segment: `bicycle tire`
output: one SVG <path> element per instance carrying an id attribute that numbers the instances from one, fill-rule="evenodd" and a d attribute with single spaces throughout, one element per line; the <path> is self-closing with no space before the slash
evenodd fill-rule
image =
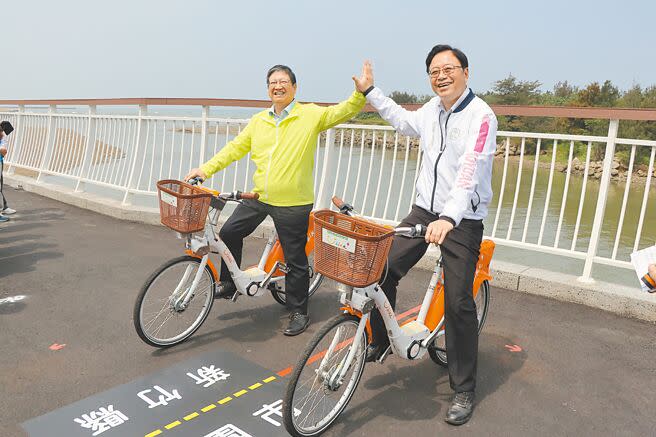
<path id="1" fill-rule="evenodd" d="M 489 282 L 485 279 L 480 287 L 475 300 L 477 305 L 478 331 L 479 336 L 482 330 L 486 320 L 489 308 L 490 292 Z M 437 364 L 443 367 L 447 367 L 448 365 L 446 346 L 440 347 L 436 345 L 438 338 L 428 348 L 428 352 L 431 359 Z"/>
<path id="2" fill-rule="evenodd" d="M 310 437 L 319 435 L 328 429 L 346 407 L 356 390 L 366 363 L 366 357 L 367 335 L 365 330 L 358 340 L 354 340 L 342 347 L 338 347 L 353 338 L 360 320 L 358 317 L 348 314 L 341 314 L 327 321 L 314 336 L 303 352 L 291 375 L 283 400 L 283 419 L 287 432 L 296 437 Z M 312 380 L 312 386 L 309 391 L 316 387 L 319 394 L 326 398 L 332 393 L 338 393 L 343 387 L 344 391 L 338 397 L 336 405 L 329 409 L 328 414 L 311 427 L 304 427 L 298 420 L 305 420 L 300 416 L 306 411 L 305 407 L 310 400 L 319 401 L 313 404 L 309 414 L 319 405 L 320 399 L 310 395 L 304 395 L 306 380 L 301 376 L 307 374 Z M 352 372 L 351 376 L 345 375 L 343 383 L 338 384 L 330 380 L 336 376 L 341 361 L 345 358 L 352 347 L 358 348 L 347 374 Z M 343 333 L 338 330 L 332 335 L 333 330 L 347 324 L 352 328 Z M 329 366 L 322 372 L 316 372 L 324 361 Z M 327 352 L 331 343 L 337 345 L 329 356 Z M 317 369 L 313 370 L 310 366 L 316 362 Z M 324 403 L 322 411 L 326 410 Z M 327 338 L 328 342 L 321 342 Z"/>
<path id="3" fill-rule="evenodd" d="M 277 283 L 273 283 L 269 285 L 269 289 L 275 301 L 281 305 L 286 306 L 286 292 L 284 290 L 285 285 L 283 280 Z M 324 278 L 321 274 L 316 272 L 313 267 L 313 263 L 311 262 L 309 263 L 310 271 L 310 283 L 308 291 L 308 298 L 312 296 L 320 287 L 322 283 Z M 314 253 L 312 251 L 311 254 L 308 258 Z"/>
<path id="4" fill-rule="evenodd" d="M 166 262 L 153 272 L 145 282 L 136 298 L 133 314 L 133 320 L 135 329 L 140 338 L 146 343 L 154 347 L 165 348 L 173 346 L 182 342 L 191 336 L 203 323 L 209 314 L 213 304 L 216 282 L 209 265 L 205 266 L 202 279 L 206 282 L 199 283 L 199 288 L 186 308 L 175 308 L 173 293 L 183 277 L 171 270 L 187 265 L 182 274 L 183 276 L 188 266 L 192 267 L 184 287 L 185 291 L 191 283 L 201 261 L 198 257 L 182 256 Z M 158 333 L 167 321 L 175 317 L 181 321 L 183 314 L 192 314 L 192 323 L 185 323 L 179 324 L 183 327 L 178 334 L 163 338 Z M 160 308 L 152 320 L 147 320 L 146 314 L 150 307 L 150 299 L 160 288 L 164 291 L 159 300 L 155 299 L 155 308 Z M 194 311 L 189 311 L 195 299 L 200 297 L 199 291 L 203 292 L 204 297 L 197 315 L 193 316 Z M 166 314 L 166 318 L 161 323 L 154 333 L 149 328 L 160 316 Z M 170 279 L 165 276 L 170 273 Z M 169 279 L 168 284 L 165 279 Z M 160 287 L 160 282 L 164 284 Z"/>

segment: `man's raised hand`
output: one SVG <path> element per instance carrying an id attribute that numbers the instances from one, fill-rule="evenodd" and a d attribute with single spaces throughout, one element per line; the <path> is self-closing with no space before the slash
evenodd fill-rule
<path id="1" fill-rule="evenodd" d="M 365 92 L 369 88 L 374 85 L 373 69 L 370 61 L 364 61 L 361 74 L 359 78 L 355 76 L 352 77 L 355 83 L 356 89 L 360 92 Z"/>

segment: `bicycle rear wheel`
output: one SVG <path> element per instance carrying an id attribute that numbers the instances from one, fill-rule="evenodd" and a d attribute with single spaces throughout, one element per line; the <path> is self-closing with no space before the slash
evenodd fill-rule
<path id="1" fill-rule="evenodd" d="M 287 387 L 283 402 L 283 417 L 286 429 L 292 436 L 301 437 L 317 436 L 326 430 L 337 418 L 347 405 L 354 393 L 361 378 L 365 363 L 367 339 L 366 332 L 355 338 L 357 328 L 360 322 L 358 317 L 348 314 L 341 314 L 328 321 L 315 335 L 306 348 L 294 369 Z M 339 375 L 352 348 L 355 348 L 354 356 L 343 378 L 339 380 Z"/>
<path id="2" fill-rule="evenodd" d="M 308 255 L 309 273 L 309 280 L 310 280 L 308 293 L 308 297 L 310 297 L 320 288 L 324 276 L 314 270 L 314 251 Z M 286 305 L 285 281 L 283 280 L 278 282 L 269 284 L 269 288 L 275 301 L 284 306 Z"/>
<path id="3" fill-rule="evenodd" d="M 476 304 L 478 323 L 478 333 L 480 334 L 485 322 L 489 308 L 490 293 L 489 288 L 489 284 L 486 279 L 481 285 L 477 294 L 474 300 Z M 432 345 L 428 347 L 428 352 L 430 357 L 433 361 L 441 366 L 446 367 L 448 366 L 445 336 L 442 334 L 434 340 Z"/>
<path id="4" fill-rule="evenodd" d="M 211 309 L 214 299 L 215 281 L 210 267 L 206 264 L 200 280 L 187 305 L 183 304 L 183 299 L 191 286 L 199 268 L 201 260 L 190 256 L 184 256 L 167 261 L 147 279 L 136 299 L 133 315 L 134 326 L 139 337 L 149 345 L 157 347 L 169 347 L 180 343 L 189 337 L 200 327 L 207 317 Z"/>

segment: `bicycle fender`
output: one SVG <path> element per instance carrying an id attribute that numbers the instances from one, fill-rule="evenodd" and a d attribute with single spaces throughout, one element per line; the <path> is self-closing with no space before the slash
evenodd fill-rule
<path id="1" fill-rule="evenodd" d="M 350 307 L 344 306 L 339 309 L 359 318 L 362 318 L 362 313 L 359 311 L 355 310 Z M 370 344 L 373 340 L 372 329 L 370 323 L 370 317 L 366 322 L 365 328 Z"/>
<path id="2" fill-rule="evenodd" d="M 212 260 L 208 258 L 207 263 L 213 275 L 215 281 L 218 282 L 219 280 L 219 274 L 217 270 L 212 262 Z M 201 259 L 202 257 L 198 255 L 191 251 L 191 250 L 188 249 L 184 252 L 188 255 L 195 258 Z"/>

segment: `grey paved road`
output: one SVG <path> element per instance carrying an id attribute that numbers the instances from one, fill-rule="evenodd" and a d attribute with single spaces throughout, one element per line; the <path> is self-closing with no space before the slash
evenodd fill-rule
<path id="1" fill-rule="evenodd" d="M 120 221 L 7 187 L 11 206 L 20 211 L 10 223 L 0 224 L 0 299 L 25 294 L 20 302 L 0 304 L 0 436 L 23 436 L 21 422 L 221 347 L 274 372 L 291 366 L 317 327 L 337 311 L 336 295 L 325 285 L 310 303 L 312 325 L 307 334 L 292 338 L 281 336 L 287 313 L 269 297 L 235 303 L 219 302 L 202 328 L 184 345 L 160 352 L 143 344 L 133 330 L 131 316 L 134 297 L 146 276 L 165 260 L 180 254 L 181 246 L 168 229 Z M 477 406 L 473 419 L 465 427 L 451 428 L 442 421 L 450 396 L 447 372 L 427 359 L 413 364 L 392 356 L 383 366 L 369 364 L 359 390 L 344 414 L 326 436 L 356 435 L 363 436 L 442 434 L 479 435 L 655 435 L 656 431 L 656 326 L 584 307 L 493 288 L 490 314 L 480 342 L 479 375 Z M 401 284 L 401 310 L 417 306 L 430 273 L 419 270 L 411 273 Z M 248 241 L 246 262 L 255 262 L 255 250 L 261 248 L 262 240 Z M 67 345 L 56 352 L 48 348 L 55 343 Z M 522 347 L 520 352 L 511 352 L 505 345 Z"/>

